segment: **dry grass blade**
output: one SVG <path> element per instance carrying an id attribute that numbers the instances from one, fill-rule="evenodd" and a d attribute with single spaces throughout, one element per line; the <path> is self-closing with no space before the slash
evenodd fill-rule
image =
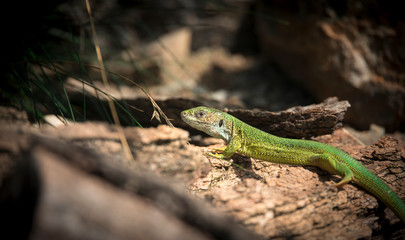
<path id="1" fill-rule="evenodd" d="M 129 81 L 130 82 L 143 91 L 146 96 L 148 97 L 151 102 L 153 106 L 154 110 L 151 120 L 154 118 L 156 118 L 160 123 L 160 117 L 158 116 L 162 116 L 170 127 L 174 127 L 173 125 L 165 114 L 161 109 L 156 102 L 147 92 L 144 88 L 137 83 L 128 78 L 124 76 L 119 74 L 113 73 L 125 80 Z"/>
<path id="2" fill-rule="evenodd" d="M 126 158 L 130 164 L 134 161 L 129 145 L 121 125 L 119 119 L 113 100 L 109 97 L 107 97 L 111 113 L 113 117 L 122 145 L 123 146 Z M 97 56 L 101 71 L 101 76 L 105 87 L 108 88 L 109 86 L 107 75 L 105 69 L 101 52 L 100 47 L 97 40 L 97 36 L 93 19 L 90 5 L 89 0 L 86 0 L 86 5 L 89 17 L 89 21 L 90 21 L 93 38 L 94 43 L 96 50 Z"/>
<path id="3" fill-rule="evenodd" d="M 154 111 L 151 119 L 156 118 L 161 123 L 159 115 L 160 116 L 164 117 L 163 118 L 170 127 L 174 127 L 172 123 L 171 123 L 169 119 L 166 115 L 161 109 L 154 99 L 148 93 L 142 86 L 130 79 L 129 78 L 122 75 L 114 72 L 108 71 L 104 69 L 104 72 L 106 72 L 117 76 L 129 82 L 137 87 L 148 97 L 152 104 L 154 109 Z M 101 70 L 103 70 L 99 68 L 94 66 L 87 66 L 89 67 L 96 68 Z"/>

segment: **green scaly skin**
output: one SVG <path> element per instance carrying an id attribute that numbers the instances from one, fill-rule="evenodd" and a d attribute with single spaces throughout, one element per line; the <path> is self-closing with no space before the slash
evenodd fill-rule
<path id="1" fill-rule="evenodd" d="M 225 140 L 227 144 L 227 147 L 215 149 L 208 155 L 221 159 L 230 158 L 233 154 L 238 153 L 250 157 L 275 163 L 303 165 L 309 165 L 318 167 L 332 173 L 342 176 L 342 180 L 334 185 L 340 187 L 352 181 L 358 185 L 371 193 L 385 204 L 405 223 L 405 204 L 387 184 L 347 153 L 330 145 L 314 141 L 282 138 L 275 136 L 253 127 L 228 114 L 215 109 L 204 107 L 196 107 L 182 112 L 181 116 L 184 122 L 185 122 L 194 128 L 204 132 L 211 136 Z"/>

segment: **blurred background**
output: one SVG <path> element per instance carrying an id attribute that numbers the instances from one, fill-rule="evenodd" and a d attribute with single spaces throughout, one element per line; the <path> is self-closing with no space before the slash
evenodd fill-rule
<path id="1" fill-rule="evenodd" d="M 71 0 L 10 3 L 2 21 L 6 37 L 3 45 L 2 84 L 0 92 L 0 104 L 15 106 L 28 112 L 31 121 L 40 121 L 46 114 L 56 114 L 75 121 L 83 121 L 87 119 L 111 119 L 99 103 L 105 101 L 105 94 L 109 94 L 119 101 L 128 101 L 146 96 L 130 80 L 139 84 L 155 99 L 185 98 L 203 101 L 216 101 L 220 106 L 278 111 L 294 106 L 320 102 L 330 96 L 336 96 L 341 100 L 348 100 L 352 105 L 344 119 L 348 125 L 361 130 L 369 129 L 372 124 L 379 126 L 389 132 L 405 130 L 405 72 L 403 68 L 405 60 L 405 29 L 404 16 L 396 2 L 376 1 L 283 1 L 228 0 L 198 1 L 189 0 L 145 1 L 116 0 L 112 1 L 91 1 L 93 16 L 99 44 L 111 84 L 108 90 L 102 84 L 85 1 Z M 131 117 L 123 123 L 134 124 L 135 120 Z"/>

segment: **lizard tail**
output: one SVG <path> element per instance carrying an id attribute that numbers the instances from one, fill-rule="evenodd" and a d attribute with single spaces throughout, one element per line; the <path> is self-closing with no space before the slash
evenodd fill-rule
<path id="1" fill-rule="evenodd" d="M 361 173 L 355 174 L 354 181 L 356 184 L 365 189 L 377 197 L 381 201 L 389 207 L 401 220 L 405 225 L 405 204 L 397 194 L 381 179 L 363 166 Z"/>

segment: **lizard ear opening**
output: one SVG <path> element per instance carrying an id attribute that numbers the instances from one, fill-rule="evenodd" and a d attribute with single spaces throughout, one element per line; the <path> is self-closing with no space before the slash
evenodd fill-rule
<path id="1" fill-rule="evenodd" d="M 223 123 L 223 119 L 222 118 L 219 122 L 219 127 L 222 127 Z"/>

